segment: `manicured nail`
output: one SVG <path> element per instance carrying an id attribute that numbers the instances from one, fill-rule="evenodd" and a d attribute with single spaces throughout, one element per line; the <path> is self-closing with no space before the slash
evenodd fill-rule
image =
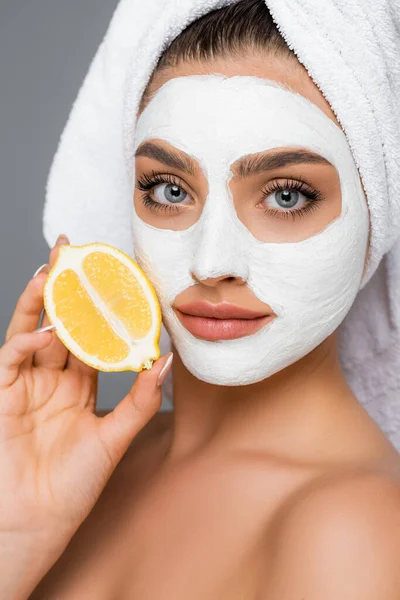
<path id="1" fill-rule="evenodd" d="M 47 266 L 47 263 L 45 263 L 36 270 L 32 278 L 33 279 L 43 268 Z"/>
<path id="2" fill-rule="evenodd" d="M 47 331 L 55 330 L 57 328 L 53 325 L 50 325 L 48 326 L 34 330 L 35 333 L 39 333 Z"/>
<path id="3" fill-rule="evenodd" d="M 55 246 L 56 246 L 64 244 L 69 244 L 69 240 L 65 234 L 60 234 L 57 239 L 56 242 Z"/>
<path id="4" fill-rule="evenodd" d="M 161 387 L 164 381 L 170 370 L 172 364 L 173 358 L 173 352 L 169 353 L 169 354 L 164 366 L 160 372 L 157 381 L 157 387 Z"/>

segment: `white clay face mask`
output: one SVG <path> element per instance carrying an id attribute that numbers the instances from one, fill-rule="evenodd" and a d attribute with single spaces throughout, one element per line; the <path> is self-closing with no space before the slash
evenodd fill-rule
<path id="1" fill-rule="evenodd" d="M 368 239 L 368 210 L 359 178 L 345 135 L 335 123 L 310 101 L 265 79 L 243 76 L 197 75 L 172 79 L 161 87 L 138 119 L 135 136 L 135 150 L 144 141 L 150 139 L 164 140 L 197 160 L 207 179 L 209 192 L 201 216 L 195 224 L 183 231 L 161 230 L 143 222 L 134 211 L 133 226 L 136 258 L 154 283 L 161 305 L 164 321 L 174 344 L 188 370 L 201 380 L 220 385 L 245 385 L 265 379 L 308 354 L 336 329 L 348 312 L 360 287 Z M 340 176 L 342 207 L 341 214 L 322 231 L 304 240 L 290 243 L 262 242 L 254 238 L 238 218 L 228 184 L 231 177 L 230 165 L 243 156 L 276 148 L 295 146 L 306 148 L 323 156 L 335 166 Z M 193 271 L 200 279 L 230 275 L 241 276 L 257 298 L 271 306 L 277 317 L 254 334 L 233 340 L 208 341 L 196 338 L 184 328 L 171 307 L 177 295 L 196 284 L 191 275 Z"/>

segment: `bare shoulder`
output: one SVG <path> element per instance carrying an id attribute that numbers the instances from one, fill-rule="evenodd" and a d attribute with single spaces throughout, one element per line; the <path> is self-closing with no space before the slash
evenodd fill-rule
<path id="1" fill-rule="evenodd" d="M 381 527 L 386 520 L 393 525 L 393 519 L 400 519 L 400 478 L 383 472 L 365 469 L 356 469 L 349 472 L 317 478 L 299 490 L 293 499 L 283 519 L 287 526 L 298 529 L 307 522 L 307 526 L 316 523 L 313 529 L 318 535 L 322 532 L 329 532 L 338 526 L 344 525 L 350 527 L 349 532 L 353 531 L 357 533 L 360 525 L 378 523 Z"/>
<path id="2" fill-rule="evenodd" d="M 274 532 L 274 561 L 271 579 L 268 583 L 265 598 L 284 600 L 295 598 L 334 600 L 398 600 L 400 587 L 400 478 L 378 471 L 360 469 L 345 474 L 323 477 L 302 488 L 293 498 L 282 514 Z"/>

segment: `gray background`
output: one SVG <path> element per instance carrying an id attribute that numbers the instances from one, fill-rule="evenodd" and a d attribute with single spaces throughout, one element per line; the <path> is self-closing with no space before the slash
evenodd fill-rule
<path id="1" fill-rule="evenodd" d="M 109 22 L 117 4 L 117 0 L 0 0 L 0 179 L 1 183 L 0 258 L 1 289 L 0 322 L 1 344 L 16 302 L 23 289 L 38 267 L 48 261 L 48 247 L 42 235 L 42 212 L 47 175 L 60 136 L 75 98 L 93 57 L 107 29 Z M 134 377 L 133 372 L 121 373 L 100 373 L 98 408 L 113 408 L 131 387 Z M 170 406 L 163 403 L 162 410 Z"/>

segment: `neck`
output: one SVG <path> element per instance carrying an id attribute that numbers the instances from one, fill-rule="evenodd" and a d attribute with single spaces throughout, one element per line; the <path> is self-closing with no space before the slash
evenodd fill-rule
<path id="1" fill-rule="evenodd" d="M 333 334 L 307 356 L 267 379 L 252 385 L 228 387 L 209 384 L 196 379 L 185 367 L 174 348 L 173 380 L 174 392 L 171 436 L 166 459 L 171 460 L 206 451 L 226 453 L 232 450 L 260 452 L 289 461 L 313 462 L 316 458 L 330 452 L 335 433 L 346 415 L 361 408 L 346 382 L 338 360 L 336 338 Z"/>

